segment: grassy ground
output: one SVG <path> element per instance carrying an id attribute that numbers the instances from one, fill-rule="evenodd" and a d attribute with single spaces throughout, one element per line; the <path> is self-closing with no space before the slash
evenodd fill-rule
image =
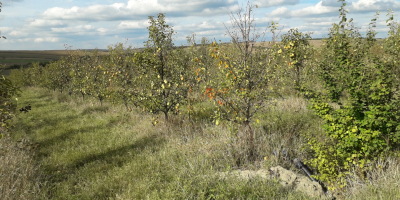
<path id="1" fill-rule="evenodd" d="M 34 198 L 41 199 L 238 199 L 242 198 L 251 199 L 310 199 L 305 195 L 291 192 L 291 188 L 284 188 L 275 182 L 258 179 L 248 182 L 239 180 L 233 177 L 222 180 L 215 174 L 220 171 L 227 171 L 235 168 L 240 156 L 240 145 L 238 141 L 233 141 L 226 128 L 207 123 L 192 125 L 176 116 L 172 125 L 167 125 L 162 122 L 156 126 L 151 126 L 151 116 L 138 111 L 128 112 L 122 107 L 106 105 L 99 106 L 97 102 L 83 102 L 72 100 L 67 96 L 56 94 L 47 94 L 45 90 L 34 88 L 24 89 L 19 101 L 20 107 L 31 104 L 33 111 L 18 114 L 12 134 L 13 141 L 25 138 L 29 141 L 29 149 L 36 154 L 32 157 L 36 166 L 40 166 L 39 177 L 35 177 L 40 183 Z M 260 162 L 258 165 L 248 164 L 248 168 L 256 168 L 268 164 Z M 246 161 L 242 160 L 241 166 L 245 166 Z M 31 186 L 34 190 L 36 185 Z"/>
<path id="2" fill-rule="evenodd" d="M 246 149 L 248 145 L 244 135 L 231 136 L 227 125 L 216 126 L 206 120 L 208 113 L 201 113 L 197 115 L 198 122 L 191 123 L 179 116 L 172 116 L 172 123 L 167 125 L 161 120 L 155 127 L 151 123 L 152 116 L 137 110 L 128 113 L 124 107 L 107 104 L 100 106 L 98 102 L 89 99 L 84 102 L 59 93 L 49 93 L 45 90 L 37 88 L 25 88 L 19 100 L 19 108 L 31 104 L 32 110 L 27 113 L 18 113 L 11 134 L 0 140 L 0 187 L 0 199 L 312 199 L 304 194 L 293 192 L 292 187 L 284 188 L 274 181 L 255 179 L 251 181 L 245 181 L 232 177 L 221 179 L 216 173 L 237 169 L 256 169 L 279 165 L 289 169 L 296 170 L 289 161 L 272 155 L 273 150 L 287 149 L 292 157 L 302 157 L 301 147 L 304 142 L 299 135 L 304 132 L 321 131 L 319 119 L 307 110 L 305 101 L 297 98 L 288 98 L 258 116 L 260 123 L 255 125 L 257 157 L 256 162 L 246 160 Z M 349 188 L 338 197 L 349 199 L 400 199 L 400 160 L 394 158 L 380 162 L 381 167 L 372 172 L 365 181 L 353 177 Z M 207 107 L 206 102 L 201 105 Z"/>

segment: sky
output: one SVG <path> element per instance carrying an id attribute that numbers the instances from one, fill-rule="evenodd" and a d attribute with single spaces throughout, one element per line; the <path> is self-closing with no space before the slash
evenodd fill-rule
<path id="1" fill-rule="evenodd" d="M 8 38 L 0 40 L 0 50 L 62 50 L 66 47 L 73 49 L 106 49 L 110 46 L 123 42 L 126 46 L 143 47 L 144 42 L 148 40 L 148 16 L 155 16 L 159 13 L 165 13 L 167 23 L 172 26 L 175 32 L 174 39 L 175 45 L 187 45 L 186 37 L 194 32 L 198 44 L 203 36 L 213 40 L 228 42 L 229 38 L 226 34 L 226 30 L 231 27 L 230 16 L 237 13 L 240 7 L 245 7 L 247 0 L 0 0 L 3 4 L 0 14 L 0 27 L 1 35 Z M 256 26 L 261 31 L 265 30 L 272 21 L 279 23 L 280 34 L 285 34 L 291 27 L 303 32 L 312 32 L 312 38 L 321 38 L 326 37 L 332 24 L 339 22 L 339 9 L 341 5 L 337 0 L 250 0 L 250 4 L 258 6 L 253 11 Z M 387 9 L 393 9 L 396 22 L 400 12 L 400 0 L 348 0 L 346 8 L 349 12 L 348 18 L 354 18 L 354 24 L 361 33 L 365 33 L 371 20 L 377 11 L 381 12 L 377 24 L 378 38 L 385 38 L 389 29 L 386 25 L 387 15 Z M 266 34 L 266 40 L 271 40 L 272 34 Z"/>

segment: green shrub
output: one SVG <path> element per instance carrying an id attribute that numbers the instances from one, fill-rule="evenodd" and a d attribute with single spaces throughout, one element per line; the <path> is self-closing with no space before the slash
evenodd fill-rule
<path id="1" fill-rule="evenodd" d="M 11 98 L 19 92 L 19 88 L 12 83 L 11 81 L 2 75 L 0 78 L 0 138 L 2 138 L 2 133 L 3 133 L 8 129 L 10 121 L 13 117 L 13 112 L 15 111 L 16 107 L 16 102 Z"/>
<path id="2" fill-rule="evenodd" d="M 342 188 L 346 185 L 345 176 L 351 168 L 356 167 L 361 177 L 371 167 L 371 163 L 379 157 L 389 155 L 400 142 L 400 102 L 398 96 L 398 84 L 395 80 L 396 65 L 394 61 L 389 62 L 382 59 L 382 55 L 373 55 L 370 51 L 371 44 L 369 41 L 374 38 L 375 33 L 371 28 L 367 35 L 370 40 L 363 40 L 360 35 L 351 23 L 352 20 L 346 20 L 345 4 L 343 0 L 343 4 L 340 10 L 340 16 L 341 20 L 339 24 L 334 24 L 330 32 L 330 37 L 326 41 L 324 58 L 320 66 L 320 76 L 324 82 L 324 91 L 315 92 L 308 90 L 303 90 L 304 94 L 312 97 L 310 106 L 325 122 L 324 126 L 326 138 L 308 135 L 308 142 L 315 154 L 308 162 L 320 172 L 317 178 L 328 183 L 330 189 Z M 336 101 L 340 107 L 335 109 L 331 103 Z"/>

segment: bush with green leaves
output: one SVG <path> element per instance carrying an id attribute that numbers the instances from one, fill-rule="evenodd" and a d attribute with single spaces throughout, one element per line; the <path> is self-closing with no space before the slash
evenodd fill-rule
<path id="1" fill-rule="evenodd" d="M 282 55 L 285 61 L 282 70 L 284 70 L 284 77 L 289 80 L 289 86 L 299 91 L 302 86 L 304 86 L 306 79 L 310 79 L 311 75 L 310 70 L 310 59 L 314 52 L 312 47 L 309 42 L 311 38 L 310 33 L 304 33 L 300 32 L 296 29 L 290 29 L 288 33 L 281 35 L 281 44 L 284 48 L 279 49 L 278 53 Z"/>
<path id="2" fill-rule="evenodd" d="M 216 68 L 214 67 L 217 61 L 209 56 L 209 46 L 211 42 L 208 38 L 204 37 L 201 39 L 200 44 L 196 44 L 196 33 L 191 33 L 193 34 L 187 37 L 189 47 L 187 49 L 188 55 L 191 59 L 189 71 L 187 74 L 186 82 L 189 87 L 189 90 L 187 96 L 187 112 L 189 120 L 196 120 L 195 116 L 204 111 L 204 107 L 199 105 L 206 99 L 205 95 L 201 91 L 206 88 L 208 83 L 216 78 Z"/>
<path id="3" fill-rule="evenodd" d="M 88 83 L 90 82 L 87 72 L 88 74 L 88 64 L 90 61 L 90 56 L 80 56 L 76 54 L 71 54 L 70 57 L 70 72 L 72 87 L 72 92 L 75 93 L 80 94 L 82 98 L 83 101 L 88 93 Z"/>
<path id="4" fill-rule="evenodd" d="M 111 79 L 106 75 L 107 70 L 108 69 L 103 66 L 102 67 L 103 62 L 101 57 L 99 56 L 97 50 L 89 55 L 87 60 L 85 60 L 85 63 L 82 63 L 83 67 L 86 68 L 86 77 L 83 77 L 88 80 L 86 83 L 86 93 L 91 96 L 95 98 L 99 101 L 100 105 L 102 105 L 104 100 L 110 95 L 110 88 L 109 88 L 112 83 Z"/>
<path id="5" fill-rule="evenodd" d="M 138 108 L 138 92 L 137 87 L 133 84 L 135 83 L 134 79 L 137 78 L 137 71 L 134 59 L 134 51 L 131 47 L 125 48 L 122 43 L 117 44 L 117 45 L 109 47 L 109 55 L 104 62 L 108 69 L 104 74 L 108 74 L 108 76 L 113 83 L 110 87 L 111 91 L 110 98 L 119 102 L 123 103 L 128 110 L 131 110 L 130 105 L 131 104 Z"/>
<path id="6" fill-rule="evenodd" d="M 371 168 L 374 160 L 391 154 L 400 143 L 400 118 L 399 83 L 395 81 L 395 72 L 397 65 L 393 60 L 389 62 L 381 55 L 372 54 L 370 50 L 371 44 L 364 40 L 351 23 L 346 17 L 345 2 L 341 1 L 340 17 L 341 21 L 333 26 L 323 48 L 324 55 L 320 64 L 319 73 L 321 79 L 324 83 L 324 91 L 303 90 L 304 94 L 311 98 L 310 108 L 325 121 L 324 130 L 326 136 L 306 134 L 311 150 L 315 153 L 308 163 L 319 171 L 317 178 L 327 183 L 330 189 L 337 189 L 346 186 L 346 175 L 351 169 L 355 169 L 361 177 L 365 172 Z M 369 29 L 367 36 L 371 39 L 375 36 L 373 29 Z M 337 103 L 336 109 L 333 103 Z"/>
<path id="7" fill-rule="evenodd" d="M 188 69 L 190 60 L 185 51 L 181 48 L 175 48 L 172 39 L 174 32 L 171 26 L 166 24 L 165 17 L 161 12 L 156 19 L 152 16 L 149 17 L 150 25 L 148 28 L 149 32 L 149 39 L 147 43 L 145 51 L 140 53 L 136 53 L 134 57 L 134 62 L 138 63 L 137 66 L 139 76 L 136 81 L 137 87 L 141 90 L 139 95 L 141 100 L 140 103 L 143 108 L 148 111 L 155 114 L 160 112 L 164 114 L 166 120 L 168 121 L 168 114 L 172 111 L 179 112 L 179 106 L 185 102 L 187 92 L 189 88 L 185 82 L 187 78 Z"/>
<path id="8" fill-rule="evenodd" d="M 0 138 L 2 138 L 4 132 L 9 128 L 10 120 L 13 118 L 17 105 L 16 101 L 11 98 L 15 96 L 15 95 L 19 93 L 19 87 L 14 85 L 11 81 L 12 80 L 8 79 L 2 75 L 0 78 Z"/>
<path id="9" fill-rule="evenodd" d="M 65 58 L 63 58 L 58 61 L 54 63 L 55 67 L 57 70 L 54 75 L 57 77 L 56 84 L 57 84 L 57 88 L 62 94 L 65 90 L 66 91 L 70 92 L 71 88 L 71 84 L 70 67 L 67 59 Z"/>
<path id="10" fill-rule="evenodd" d="M 59 89 L 61 93 L 62 90 L 61 89 L 60 80 L 62 78 L 58 75 L 60 75 L 60 71 L 58 63 L 53 62 L 53 63 L 48 64 L 45 66 L 41 80 L 41 86 L 50 90 L 52 90 L 54 91 L 58 89 Z"/>
<path id="11" fill-rule="evenodd" d="M 254 158 L 255 153 L 254 144 L 254 132 L 251 124 L 255 122 L 254 115 L 264 107 L 275 101 L 278 96 L 275 87 L 277 79 L 275 72 L 277 66 L 271 52 L 275 50 L 274 48 L 266 48 L 261 46 L 257 46 L 255 42 L 262 41 L 267 31 L 257 31 L 254 21 L 253 10 L 256 6 L 252 5 L 248 2 L 244 11 L 240 10 L 236 15 L 232 14 L 231 19 L 232 28 L 227 28 L 227 34 L 232 38 L 232 44 L 226 44 L 213 42 L 210 51 L 210 56 L 216 59 L 216 76 L 211 73 L 210 77 L 216 77 L 208 82 L 205 92 L 211 100 L 213 100 L 216 106 L 215 116 L 214 116 L 217 126 L 221 120 L 231 121 L 233 125 L 246 126 L 247 138 L 249 146 L 248 151 L 248 158 Z"/>

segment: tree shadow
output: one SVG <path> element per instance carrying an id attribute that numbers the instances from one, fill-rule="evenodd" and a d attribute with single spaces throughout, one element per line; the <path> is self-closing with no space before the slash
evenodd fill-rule
<path id="1" fill-rule="evenodd" d="M 109 109 L 109 107 L 107 106 L 98 106 L 94 107 L 89 107 L 84 109 L 81 114 L 84 115 L 93 114 L 98 112 L 103 113 L 107 112 Z"/>
<path id="2" fill-rule="evenodd" d="M 97 189 L 90 194 L 81 193 L 79 188 L 73 187 L 79 184 L 81 184 L 79 179 L 71 178 L 81 173 L 85 173 L 87 172 L 96 176 L 106 175 L 108 171 L 117 168 L 124 166 L 127 163 L 132 161 L 136 155 L 138 155 L 147 148 L 151 148 L 153 152 L 159 151 L 165 143 L 165 139 L 156 137 L 154 134 L 150 136 L 146 136 L 138 139 L 132 144 L 120 147 L 104 152 L 92 154 L 76 160 L 65 166 L 54 166 L 54 168 L 49 171 L 50 178 L 48 181 L 54 184 L 65 182 L 69 179 L 75 181 L 72 183 L 66 183 L 72 192 L 83 198 L 83 196 L 88 199 L 106 199 L 115 195 L 114 191 L 120 189 L 121 185 L 113 185 L 112 188 Z M 86 168 L 84 167 L 89 165 L 93 165 Z M 96 164 L 96 168 L 92 166 Z M 57 173 L 57 171 L 61 171 L 61 173 Z"/>
<path id="3" fill-rule="evenodd" d="M 38 156 L 36 157 L 42 158 L 47 156 L 52 153 L 50 152 L 46 152 L 41 150 L 44 149 L 52 150 L 51 146 L 52 146 L 63 141 L 67 141 L 68 139 L 73 137 L 75 135 L 81 133 L 86 133 L 95 132 L 98 130 L 107 128 L 107 124 L 106 124 L 99 126 L 100 125 L 92 126 L 87 126 L 84 128 L 70 128 L 65 130 L 56 136 L 52 137 L 48 137 L 48 138 L 37 143 L 38 145 L 39 143 L 40 148 L 36 155 Z"/>
<path id="4" fill-rule="evenodd" d="M 131 160 L 126 158 L 126 154 L 131 151 L 138 152 L 142 151 L 146 148 L 150 148 L 154 149 L 158 151 L 163 144 L 165 143 L 165 139 L 159 138 L 155 136 L 148 136 L 140 138 L 132 144 L 121 147 L 102 153 L 96 153 L 77 160 L 67 167 L 68 168 L 78 170 L 87 164 L 95 162 L 100 161 L 105 164 L 111 164 L 115 167 L 121 167 L 126 162 Z M 130 157 L 134 157 L 135 155 L 131 153 Z"/>

